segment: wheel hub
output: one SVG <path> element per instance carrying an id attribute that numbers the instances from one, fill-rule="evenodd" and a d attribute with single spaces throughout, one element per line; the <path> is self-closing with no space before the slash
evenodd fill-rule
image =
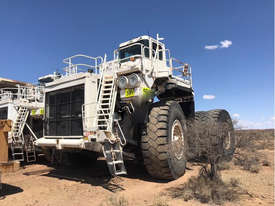
<path id="1" fill-rule="evenodd" d="M 183 129 L 181 124 L 179 120 L 175 120 L 173 123 L 172 127 L 172 131 L 171 140 L 172 150 L 174 153 L 176 158 L 179 160 L 181 159 L 184 153 L 184 140 Z"/>

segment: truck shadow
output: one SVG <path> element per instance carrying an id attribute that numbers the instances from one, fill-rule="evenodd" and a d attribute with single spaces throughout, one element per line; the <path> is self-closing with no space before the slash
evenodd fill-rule
<path id="1" fill-rule="evenodd" d="M 94 165 L 86 163 L 85 165 L 78 165 L 80 164 L 67 166 L 61 165 L 48 165 L 51 169 L 46 169 L 24 173 L 24 175 L 39 175 L 54 178 L 79 182 L 89 184 L 93 186 L 100 186 L 107 190 L 115 193 L 116 192 L 125 190 L 123 183 L 128 179 L 139 179 L 144 181 L 165 183 L 169 181 L 153 179 L 152 177 L 148 175 L 142 165 L 130 160 L 126 161 L 125 165 L 127 169 L 128 174 L 123 176 L 113 177 L 110 175 L 104 159 L 98 159 Z"/>
<path id="2" fill-rule="evenodd" d="M 5 198 L 6 196 L 16 194 L 22 192 L 24 192 L 22 191 L 24 190 L 19 187 L 8 184 L 2 183 L 2 191 L 0 188 L 0 200 Z"/>

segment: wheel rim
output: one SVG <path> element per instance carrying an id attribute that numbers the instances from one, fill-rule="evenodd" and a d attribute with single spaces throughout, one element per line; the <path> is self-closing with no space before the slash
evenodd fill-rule
<path id="1" fill-rule="evenodd" d="M 230 131 L 228 131 L 226 137 L 225 135 L 224 144 L 224 149 L 228 150 L 229 148 L 230 150 L 231 140 L 231 135 L 232 135 Z"/>
<path id="2" fill-rule="evenodd" d="M 172 126 L 172 131 L 171 140 L 172 150 L 174 153 L 176 158 L 179 160 L 181 159 L 184 153 L 184 140 L 183 129 L 181 124 L 179 120 L 175 120 Z"/>

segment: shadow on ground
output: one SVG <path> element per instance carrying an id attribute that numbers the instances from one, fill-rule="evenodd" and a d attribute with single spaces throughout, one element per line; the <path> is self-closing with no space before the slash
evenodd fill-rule
<path id="1" fill-rule="evenodd" d="M 18 193 L 23 192 L 23 191 L 24 190 L 19 187 L 3 183 L 2 184 L 2 190 L 0 190 L 0 200 L 5 198 L 6 196 L 11 195 Z"/>
<path id="2" fill-rule="evenodd" d="M 101 158 L 101 159 L 97 160 L 95 164 L 75 165 L 66 166 L 62 165 L 48 165 L 50 168 L 28 172 L 24 173 L 24 175 L 40 175 L 60 179 L 64 179 L 89 184 L 95 186 L 100 186 L 107 190 L 112 192 L 116 192 L 125 190 L 123 186 L 123 178 L 119 177 L 111 177 L 108 171 L 105 160 Z M 125 164 L 127 169 L 128 174 L 125 177 L 132 179 L 138 179 L 146 181 L 151 182 L 167 183 L 167 180 L 160 180 L 154 179 L 148 175 L 143 166 L 132 160 L 128 160 Z M 46 164 L 46 162 L 41 161 L 42 164 Z"/>

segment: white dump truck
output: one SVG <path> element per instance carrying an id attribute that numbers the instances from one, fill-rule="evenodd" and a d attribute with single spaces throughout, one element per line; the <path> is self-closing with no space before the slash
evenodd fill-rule
<path id="1" fill-rule="evenodd" d="M 0 78 L 0 119 L 5 120 L 12 120 L 12 128 L 8 139 L 12 157 L 14 160 L 30 162 L 36 161 L 36 154 L 35 148 L 33 142 L 41 136 L 42 136 L 43 124 L 42 120 L 44 111 L 44 88 L 41 86 L 36 86 L 31 84 L 8 79 Z"/>
<path id="2" fill-rule="evenodd" d="M 45 82 L 45 102 L 44 131 L 43 138 L 37 139 L 34 143 L 46 151 L 61 150 L 65 152 L 85 151 L 95 155 L 100 152 L 104 154 L 110 174 L 115 175 L 127 174 L 124 162 L 124 154 L 129 153 L 135 154 L 144 164 L 146 169 L 151 176 L 162 179 L 176 179 L 184 174 L 187 158 L 188 143 L 194 143 L 188 136 L 188 121 L 190 125 L 195 118 L 194 101 L 194 94 L 192 86 L 192 77 L 191 66 L 172 57 L 161 38 L 157 34 L 157 39 L 149 36 L 141 36 L 120 44 L 118 49 L 114 51 L 114 59 L 108 62 L 106 57 L 92 57 L 84 55 L 77 55 L 64 59 L 66 66 L 64 75 L 57 74 L 41 77 L 40 81 Z M 233 130 L 232 123 L 229 114 L 224 110 L 217 110 L 215 114 L 218 119 L 220 113 L 226 116 L 221 121 L 227 122 L 230 126 L 226 139 L 227 145 L 223 148 L 230 155 L 234 149 Z"/>

